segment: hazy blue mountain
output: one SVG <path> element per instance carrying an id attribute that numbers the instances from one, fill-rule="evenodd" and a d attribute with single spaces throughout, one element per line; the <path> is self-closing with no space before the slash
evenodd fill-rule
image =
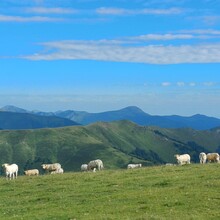
<path id="1" fill-rule="evenodd" d="M 127 107 L 119 110 L 103 112 L 99 113 L 93 113 L 83 112 L 77 111 L 79 112 L 73 111 L 67 111 L 56 114 L 57 116 L 62 117 L 68 118 L 77 122 L 84 125 L 90 124 L 96 122 L 102 121 L 107 122 L 122 120 L 129 120 L 137 123 L 138 124 L 143 124 L 143 119 L 145 120 L 149 118 L 150 116 L 137 107 L 133 106 L 129 107 Z"/>
<path id="2" fill-rule="evenodd" d="M 130 106 L 119 110 L 102 112 L 100 113 L 91 113 L 84 111 L 77 111 L 71 110 L 51 112 L 31 111 L 27 111 L 23 109 L 12 106 L 7 106 L 0 109 L 2 111 L 6 110 L 12 112 L 27 112 L 31 114 L 45 116 L 56 116 L 68 119 L 80 124 L 85 125 L 101 121 L 106 122 L 116 121 L 121 120 L 129 120 L 134 122 L 140 125 L 151 126 L 158 126 L 164 128 L 180 128 L 187 127 L 199 130 L 205 130 L 220 126 L 220 119 L 199 114 L 187 117 L 175 115 L 165 116 L 151 115 L 146 113 L 139 108 L 135 106 Z"/>
<path id="3" fill-rule="evenodd" d="M 23 113 L 28 113 L 28 111 L 24 109 L 11 105 L 7 105 L 5 106 L 1 108 L 0 107 L 0 111 L 7 112 Z"/>
<path id="4" fill-rule="evenodd" d="M 119 110 L 96 113 L 81 112 L 71 111 L 71 110 L 58 113 L 59 114 L 55 114 L 60 117 L 64 117 L 70 119 L 79 123 L 85 125 L 93 123 L 100 121 L 108 122 L 120 120 L 129 120 L 134 122 L 140 125 L 151 126 L 157 126 L 165 128 L 177 128 L 188 127 L 199 130 L 203 130 L 210 129 L 215 127 L 220 126 L 220 119 L 199 114 L 188 117 L 180 116 L 176 115 L 166 116 L 157 116 L 148 114 L 143 111 L 139 108 L 134 106 L 130 106 Z"/>
<path id="5" fill-rule="evenodd" d="M 40 116 L 32 114 L 27 113 L 23 113 L 7 112 L 0 111 L 0 129 L 27 129 L 46 128 L 53 128 L 58 127 L 71 126 L 78 125 L 78 123 L 74 122 L 71 120 L 54 116 Z"/>

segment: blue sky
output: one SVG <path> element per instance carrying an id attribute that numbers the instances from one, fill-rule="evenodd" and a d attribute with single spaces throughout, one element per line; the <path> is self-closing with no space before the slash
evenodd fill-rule
<path id="1" fill-rule="evenodd" d="M 94 0 L 0 0 L 0 38 L 1 42 L 0 53 L 0 106 L 13 105 L 30 110 L 52 111 L 69 109 L 96 112 L 114 110 L 133 105 L 137 106 L 146 112 L 153 115 L 177 115 L 190 116 L 198 113 L 220 118 L 220 0 L 103 0 L 99 1 Z"/>

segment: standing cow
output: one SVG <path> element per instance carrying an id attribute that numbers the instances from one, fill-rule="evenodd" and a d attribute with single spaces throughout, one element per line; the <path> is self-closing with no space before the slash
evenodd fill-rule
<path id="1" fill-rule="evenodd" d="M 185 154 L 181 155 L 177 154 L 173 156 L 176 158 L 178 164 L 181 165 L 186 164 L 190 164 L 190 155 L 189 154 Z"/>
<path id="2" fill-rule="evenodd" d="M 215 162 L 219 163 L 219 154 L 217 153 L 208 153 L 207 156 L 207 161 L 210 162 Z"/>
<path id="3" fill-rule="evenodd" d="M 94 168 L 98 170 L 99 171 L 103 169 L 104 169 L 103 162 L 99 159 L 91 161 L 88 163 L 88 168 L 87 166 L 88 171 L 90 171 L 94 170 Z"/>
<path id="4" fill-rule="evenodd" d="M 5 169 L 6 179 L 10 178 L 9 179 L 11 180 L 11 178 L 17 178 L 18 174 L 18 165 L 16 164 L 12 164 L 10 165 L 6 163 L 1 166 Z"/>
<path id="5" fill-rule="evenodd" d="M 199 154 L 200 164 L 205 164 L 207 159 L 207 155 L 203 152 L 202 152 Z"/>
<path id="6" fill-rule="evenodd" d="M 41 165 L 44 170 L 48 172 L 56 171 L 60 169 L 61 169 L 61 165 L 58 163 L 55 163 L 51 164 L 43 164 Z"/>

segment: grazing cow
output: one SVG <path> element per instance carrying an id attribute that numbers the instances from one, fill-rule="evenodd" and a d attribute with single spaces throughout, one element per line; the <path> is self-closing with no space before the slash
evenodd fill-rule
<path id="1" fill-rule="evenodd" d="M 178 164 L 181 165 L 186 164 L 190 164 L 190 155 L 189 154 L 185 154 L 181 155 L 177 154 L 173 156 L 176 158 Z"/>
<path id="2" fill-rule="evenodd" d="M 50 171 L 55 171 L 61 168 L 61 165 L 59 163 L 55 163 L 53 164 L 43 164 L 41 165 L 44 170 L 47 171 L 52 172 Z"/>
<path id="3" fill-rule="evenodd" d="M 141 168 L 142 166 L 142 164 L 128 164 L 127 166 L 127 170 L 128 169 Z"/>
<path id="4" fill-rule="evenodd" d="M 166 163 L 165 166 L 175 166 L 175 164 L 171 163 Z"/>
<path id="5" fill-rule="evenodd" d="M 81 171 L 86 172 L 84 171 L 88 171 L 88 164 L 82 164 L 81 167 Z"/>
<path id="6" fill-rule="evenodd" d="M 207 155 L 203 152 L 202 152 L 199 154 L 200 164 L 205 164 L 207 159 Z"/>
<path id="7" fill-rule="evenodd" d="M 63 174 L 64 172 L 63 168 L 60 168 L 56 170 L 49 172 L 52 174 Z"/>
<path id="8" fill-rule="evenodd" d="M 39 170 L 37 169 L 30 169 L 32 170 L 28 170 L 24 171 L 25 175 L 30 176 L 36 176 L 34 175 L 38 176 L 39 174 Z"/>
<path id="9" fill-rule="evenodd" d="M 215 162 L 219 163 L 219 154 L 217 153 L 208 153 L 207 156 L 207 161 L 210 162 Z"/>
<path id="10" fill-rule="evenodd" d="M 88 167 L 87 170 L 89 171 L 94 170 L 95 167 L 98 171 L 99 171 L 103 169 L 104 169 L 103 162 L 99 159 L 91 161 L 88 163 Z"/>
<path id="11" fill-rule="evenodd" d="M 12 176 L 13 180 L 15 178 L 17 178 L 18 172 L 18 165 L 16 164 L 12 164 L 10 165 L 6 163 L 1 166 L 5 169 L 6 176 L 6 178 L 7 180 L 9 176 L 10 181 Z"/>

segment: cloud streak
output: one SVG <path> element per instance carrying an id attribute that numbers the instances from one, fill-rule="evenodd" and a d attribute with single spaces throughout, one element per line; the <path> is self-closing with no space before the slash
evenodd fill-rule
<path id="1" fill-rule="evenodd" d="M 54 18 L 43 16 L 33 16 L 29 17 L 19 16 L 14 16 L 0 15 L 0 22 L 53 22 L 64 21 L 64 19 L 60 18 Z"/>
<path id="2" fill-rule="evenodd" d="M 43 14 L 74 14 L 78 12 L 77 10 L 66 8 L 62 8 L 54 7 L 56 8 L 42 7 L 32 7 L 30 8 L 26 8 L 24 11 L 28 13 Z"/>
<path id="3" fill-rule="evenodd" d="M 192 45 L 155 45 L 139 46 L 132 44 L 127 45 L 119 44 L 114 44 L 110 42 L 106 41 L 59 41 L 57 42 L 49 42 L 40 44 L 49 52 L 42 54 L 38 54 L 27 56 L 22 57 L 23 59 L 36 60 L 93 60 L 102 61 L 125 62 L 137 63 L 156 64 L 169 64 L 192 63 L 220 63 L 220 44 L 216 43 Z"/>
<path id="4" fill-rule="evenodd" d="M 116 8 L 109 8 L 103 7 L 96 9 L 96 11 L 97 14 L 106 15 L 125 15 L 123 16 L 132 15 L 166 15 L 179 14 L 183 13 L 183 9 L 177 8 L 159 9 L 151 9 L 147 8 L 143 9 L 134 9 Z"/>
<path id="5" fill-rule="evenodd" d="M 89 15 L 90 20 L 105 21 L 99 18 L 101 17 L 105 19 L 106 15 L 113 16 L 117 15 L 118 16 L 146 15 L 166 15 L 179 14 L 183 12 L 183 10 L 178 8 L 160 9 L 136 9 L 114 8 L 109 8 L 101 7 L 103 8 L 85 9 L 76 9 L 60 7 L 26 7 L 18 8 L 14 8 L 8 8 L 7 13 L 0 14 L 0 22 L 53 22 L 60 21 L 64 22 L 65 21 L 80 22 L 86 20 Z M 31 14 L 31 16 L 24 16 L 24 12 L 25 13 Z M 72 16 L 77 14 L 77 20 Z M 54 16 L 61 15 L 63 16 L 60 18 Z M 68 19 L 66 18 L 68 15 Z M 41 16 L 46 15 L 48 16 Z"/>

